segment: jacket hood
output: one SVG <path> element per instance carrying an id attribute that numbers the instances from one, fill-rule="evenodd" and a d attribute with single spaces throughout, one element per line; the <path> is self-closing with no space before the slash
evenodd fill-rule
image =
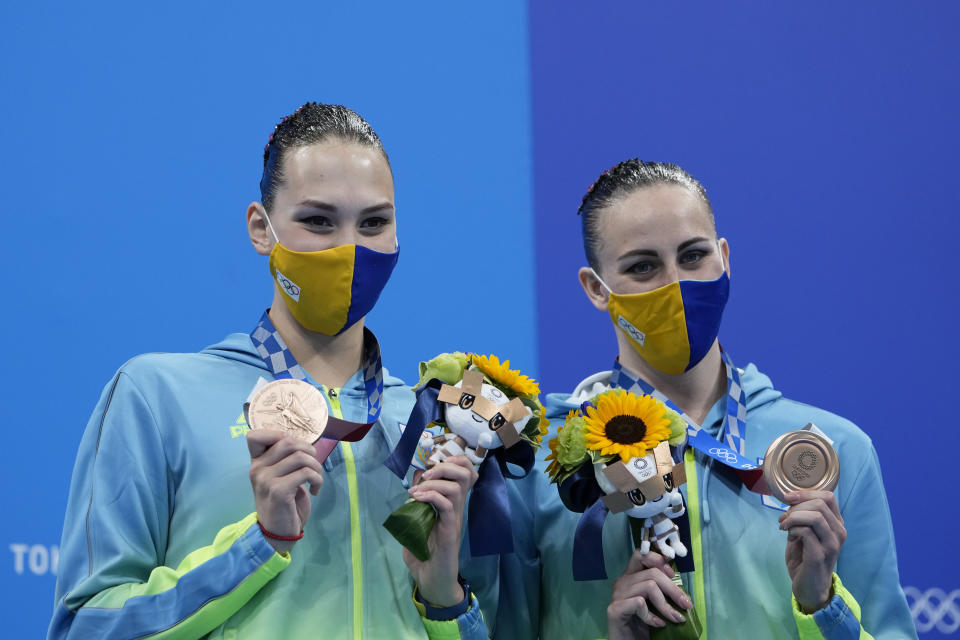
<path id="1" fill-rule="evenodd" d="M 586 378 L 578 384 L 572 393 L 551 393 L 547 395 L 544 404 L 548 417 L 553 425 L 560 426 L 570 410 L 578 408 L 585 401 L 610 388 L 609 382 L 612 371 L 602 371 Z M 759 372 L 756 366 L 751 363 L 742 370 L 741 379 L 743 386 L 747 393 L 747 408 L 751 410 L 774 401 L 781 397 L 782 393 L 775 389 L 769 377 Z"/>
<path id="2" fill-rule="evenodd" d="M 221 341 L 202 350 L 201 353 L 236 361 L 263 370 L 264 376 L 269 378 L 270 371 L 256 350 L 249 335 L 244 333 L 235 333 L 229 335 Z M 344 385 L 343 390 L 351 394 L 366 395 L 363 375 L 361 369 Z M 388 370 L 384 366 L 383 375 L 384 388 L 404 385 L 402 380 L 389 374 Z"/>

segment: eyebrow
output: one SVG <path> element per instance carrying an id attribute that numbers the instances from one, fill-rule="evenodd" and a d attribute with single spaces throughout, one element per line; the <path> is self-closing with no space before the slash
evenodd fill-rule
<path id="1" fill-rule="evenodd" d="M 628 252 L 620 256 L 618 260 L 623 260 L 629 258 L 641 256 L 647 256 L 656 257 L 659 255 L 657 251 L 648 249 L 636 249 Z M 679 244 L 676 251 L 679 253 L 690 246 L 700 242 L 709 241 L 709 238 L 703 237 L 695 237 Z"/>
<path id="2" fill-rule="evenodd" d="M 333 204 L 318 200 L 312 199 L 307 199 L 298 203 L 298 206 L 303 206 L 331 212 L 337 212 L 338 208 Z M 384 202 L 366 207 L 359 212 L 361 215 L 373 212 L 381 211 L 387 209 L 393 209 L 394 205 L 389 202 Z"/>
<path id="3" fill-rule="evenodd" d="M 697 237 L 688 240 L 678 245 L 677 250 L 678 253 L 688 247 L 699 242 L 709 241 L 709 238 L 703 237 Z"/>

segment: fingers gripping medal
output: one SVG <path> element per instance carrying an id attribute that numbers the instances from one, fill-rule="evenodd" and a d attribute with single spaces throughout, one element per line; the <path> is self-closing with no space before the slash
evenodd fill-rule
<path id="1" fill-rule="evenodd" d="M 327 405 L 322 393 L 307 382 L 291 378 L 278 380 L 265 384 L 255 391 L 250 400 L 247 412 L 250 429 L 271 429 L 285 432 L 297 439 L 317 447 L 326 428 L 329 416 Z M 322 451 L 317 450 L 318 458 Z"/>
<path id="2" fill-rule="evenodd" d="M 836 487 L 839 476 L 839 463 L 837 454 L 827 438 L 814 430 L 814 425 L 810 424 L 803 429 L 789 432 L 777 438 L 768 448 L 763 460 L 763 477 L 770 494 L 782 501 L 786 493 L 801 490 L 818 490 L 833 491 Z"/>
<path id="3" fill-rule="evenodd" d="M 397 447 L 384 464 L 402 479 L 410 467 L 427 470 L 453 456 L 464 456 L 479 468 L 479 476 L 470 498 L 468 519 L 472 556 L 512 551 L 512 537 L 504 477 L 524 477 L 533 464 L 533 453 L 546 429 L 545 410 L 538 400 L 539 386 L 532 380 L 509 368 L 509 361 L 500 362 L 497 357 L 454 352 L 441 355 L 421 365 L 416 403 Z M 438 515 L 432 505 L 411 499 L 392 514 L 383 524 L 397 540 L 421 561 L 429 559 L 428 539 Z M 521 476 L 507 469 L 507 462 L 523 469 Z"/>
<path id="4" fill-rule="evenodd" d="M 302 380 L 291 378 L 282 378 L 268 383 L 261 379 L 243 406 L 250 429 L 275 429 L 287 432 L 292 436 L 314 445 L 317 458 L 322 464 L 340 441 L 356 442 L 362 439 L 376 423 L 379 412 L 370 411 L 371 422 L 356 423 L 330 415 L 324 395 L 317 388 Z M 377 347 L 377 362 L 379 367 L 379 348 Z"/>

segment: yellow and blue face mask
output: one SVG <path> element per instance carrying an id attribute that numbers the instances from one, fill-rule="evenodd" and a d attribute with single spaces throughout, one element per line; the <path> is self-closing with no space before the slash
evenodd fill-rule
<path id="1" fill-rule="evenodd" d="M 597 276 L 602 285 L 610 292 L 608 309 L 612 322 L 626 334 L 635 350 L 653 367 L 667 374 L 675 375 L 690 370 L 704 358 L 717 337 L 724 308 L 729 296 L 729 278 L 725 270 L 719 278 L 707 281 L 679 280 L 649 292 L 634 294 L 616 294 Z"/>
<path id="2" fill-rule="evenodd" d="M 283 294 L 284 302 L 298 323 L 308 330 L 332 336 L 342 333 L 371 311 L 390 277 L 398 259 L 399 249 L 389 253 L 378 252 L 356 244 L 350 244 L 319 251 L 304 252 L 294 251 L 281 244 L 267 219 L 276 240 L 269 257 L 269 269 Z"/>

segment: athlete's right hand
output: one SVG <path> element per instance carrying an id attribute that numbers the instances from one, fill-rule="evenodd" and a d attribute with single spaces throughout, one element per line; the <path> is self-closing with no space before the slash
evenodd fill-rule
<path id="1" fill-rule="evenodd" d="M 310 497 L 307 492 L 306 484 L 310 486 L 309 492 L 317 496 L 323 481 L 321 463 L 317 460 L 313 446 L 277 430 L 250 430 L 246 436 L 251 459 L 250 476 L 259 523 L 268 531 L 279 536 L 298 536 L 310 515 Z M 296 541 L 284 541 L 265 537 L 278 553 L 290 551 Z"/>
<path id="2" fill-rule="evenodd" d="M 607 610 L 608 640 L 620 640 L 650 637 L 650 627 L 662 627 L 667 624 L 651 610 L 651 606 L 662 616 L 674 622 L 683 622 L 683 615 L 668 603 L 667 597 L 684 609 L 693 609 L 693 603 L 683 590 L 672 582 L 674 571 L 663 556 L 653 551 L 643 555 L 637 549 L 631 557 L 626 570 L 614 583 L 611 602 Z"/>

